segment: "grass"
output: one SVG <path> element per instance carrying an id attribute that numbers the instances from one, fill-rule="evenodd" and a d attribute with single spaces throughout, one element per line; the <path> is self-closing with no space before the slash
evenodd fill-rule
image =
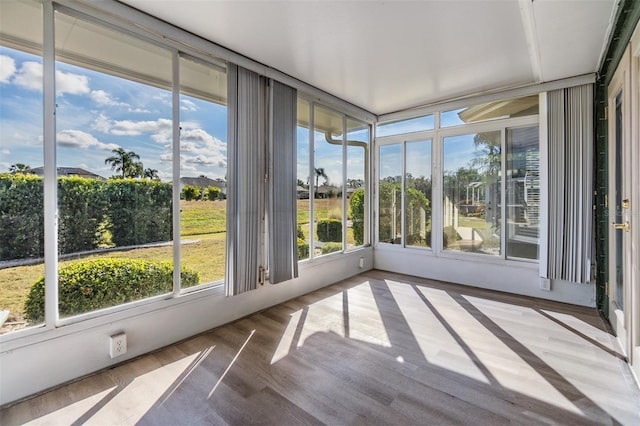
<path id="1" fill-rule="evenodd" d="M 209 283 L 223 279 L 225 271 L 226 229 L 226 201 L 181 201 L 181 234 L 182 238 L 181 255 L 181 265 L 199 272 L 201 283 Z M 10 310 L 8 322 L 18 324 L 23 323 L 23 306 L 30 288 L 44 273 L 44 264 L 0 269 L 0 310 Z M 171 261 L 173 257 L 173 245 L 134 249 L 92 254 L 79 259 L 59 261 L 60 268 L 75 262 L 105 257 L 138 259 L 152 261 Z M 342 217 L 342 198 L 315 200 L 315 212 L 316 220 Z M 298 224 L 307 225 L 302 227 L 305 234 L 305 239 L 309 240 L 309 208 L 310 200 L 298 200 Z M 348 228 L 347 241 L 350 246 L 354 244 L 352 228 Z M 5 326 L 0 332 L 9 331 Z M 315 224 L 313 229 L 314 235 L 316 230 Z M 15 326 L 21 328 L 24 324 Z"/>

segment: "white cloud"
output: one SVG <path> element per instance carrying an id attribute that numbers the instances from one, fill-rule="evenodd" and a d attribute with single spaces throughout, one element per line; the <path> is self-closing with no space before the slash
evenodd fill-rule
<path id="1" fill-rule="evenodd" d="M 138 113 L 150 113 L 151 111 L 145 109 L 139 108 L 129 108 L 129 112 Z"/>
<path id="2" fill-rule="evenodd" d="M 91 99 L 95 102 L 101 105 L 112 106 L 124 106 L 128 107 L 129 105 L 126 103 L 118 101 L 112 98 L 110 94 L 102 90 L 95 90 L 91 92 Z"/>
<path id="3" fill-rule="evenodd" d="M 191 129 L 183 129 L 180 142 L 182 161 L 184 163 L 207 165 L 215 165 L 219 167 L 226 167 L 227 163 L 226 156 L 226 145 L 220 140 L 214 137 L 202 129 L 196 128 Z"/>
<path id="4" fill-rule="evenodd" d="M 125 136 L 133 136 L 140 135 L 144 133 L 151 134 L 154 136 L 159 135 L 165 135 L 168 131 L 170 134 L 172 127 L 172 121 L 168 119 L 160 119 L 153 121 L 146 121 L 118 120 L 110 122 L 112 125 L 110 131 L 111 134 Z"/>
<path id="5" fill-rule="evenodd" d="M 120 136 L 138 136 L 144 134 L 150 134 L 152 139 L 159 143 L 165 143 L 170 142 L 172 130 L 172 120 L 160 118 L 154 121 L 148 120 L 144 121 L 122 120 L 111 120 L 105 114 L 100 114 L 93 124 L 92 127 L 100 132 Z"/>
<path id="6" fill-rule="evenodd" d="M 198 109 L 197 105 L 193 102 L 187 99 L 182 99 L 180 103 L 181 103 L 180 109 L 186 111 L 197 111 Z"/>
<path id="7" fill-rule="evenodd" d="M 88 133 L 78 130 L 64 130 L 57 133 L 57 143 L 61 146 L 71 148 L 79 148 L 81 149 L 94 148 L 109 151 L 120 147 L 117 144 L 101 142 L 92 135 Z"/>
<path id="8" fill-rule="evenodd" d="M 2 149 L 1 151 L 0 149 L 0 154 L 5 155 L 10 155 L 10 150 L 6 149 Z"/>
<path id="9" fill-rule="evenodd" d="M 66 93 L 73 94 L 86 94 L 90 93 L 88 77 L 81 75 L 71 73 L 67 73 L 60 71 L 56 71 L 56 91 L 59 96 Z"/>
<path id="10" fill-rule="evenodd" d="M 16 71 L 16 67 L 15 60 L 8 56 L 4 55 L 0 55 L 0 83 L 8 83 L 10 78 L 13 76 Z"/>
<path id="11" fill-rule="evenodd" d="M 43 71 L 41 63 L 28 61 L 23 63 L 21 67 L 15 75 L 13 82 L 22 87 L 33 90 L 42 90 Z"/>
<path id="12" fill-rule="evenodd" d="M 14 76 L 13 82 L 20 86 L 28 89 L 42 91 L 43 83 L 43 65 L 36 62 L 28 61 L 23 63 L 21 67 Z M 57 95 L 70 94 L 87 94 L 90 92 L 89 87 L 89 81 L 88 77 L 82 75 L 71 73 L 67 73 L 60 71 L 56 71 L 56 89 Z"/>

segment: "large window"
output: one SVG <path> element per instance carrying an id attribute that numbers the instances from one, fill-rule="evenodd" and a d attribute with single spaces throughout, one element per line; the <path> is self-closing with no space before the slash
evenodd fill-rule
<path id="1" fill-rule="evenodd" d="M 367 197 L 365 181 L 368 171 L 367 163 L 369 146 L 369 126 L 364 123 L 350 119 L 346 119 L 347 127 L 346 147 L 347 151 L 346 172 L 346 178 L 347 186 L 346 190 L 347 214 L 347 227 L 346 240 L 348 249 L 364 245 L 368 239 L 368 231 L 365 225 L 367 212 L 365 208 Z"/>
<path id="2" fill-rule="evenodd" d="M 394 244 L 402 244 L 402 165 L 403 157 L 401 144 L 379 146 L 379 171 L 378 194 L 379 206 L 378 235 L 379 241 Z"/>
<path id="3" fill-rule="evenodd" d="M 501 254 L 500 240 L 501 208 L 502 203 L 499 176 L 501 172 L 501 131 L 486 132 L 447 137 L 443 139 L 443 197 L 442 201 L 444 249 L 451 251 L 473 252 L 497 256 Z"/>
<path id="4" fill-rule="evenodd" d="M 535 261 L 539 258 L 540 198 L 540 162 L 539 129 L 537 122 L 538 95 L 495 101 L 400 121 L 384 122 L 377 126 L 378 160 L 378 242 L 404 246 L 431 248 L 436 255 L 445 254 L 456 256 L 463 253 L 495 258 Z M 437 169 L 438 175 L 434 177 L 432 171 Z"/>
<path id="5" fill-rule="evenodd" d="M 506 215 L 507 235 L 506 244 L 507 256 L 516 258 L 539 259 L 540 194 L 540 165 L 539 134 L 538 125 L 518 128 L 507 129 L 506 160 Z"/>
<path id="6" fill-rule="evenodd" d="M 182 57 L 180 61 L 180 166 L 180 209 L 181 267 L 196 271 L 199 276 L 199 284 L 206 284 L 223 280 L 225 273 L 226 234 L 227 146 L 226 71 L 222 66 L 202 62 L 192 58 Z M 189 284 L 183 282 L 183 288 Z"/>
<path id="7" fill-rule="evenodd" d="M 318 257 L 356 248 L 368 244 L 370 240 L 368 229 L 368 199 L 367 188 L 370 130 L 369 124 L 349 117 L 344 114 L 298 97 L 297 138 L 297 190 L 298 260 Z"/>
<path id="8" fill-rule="evenodd" d="M 19 36 L 15 43 L 7 43 L 4 37 L 0 38 L 0 265 L 0 334 L 42 323 L 42 318 L 31 320 L 25 316 L 24 305 L 30 288 L 45 273 L 42 258 L 44 254 L 44 207 L 42 167 L 44 161 L 43 150 L 43 59 L 39 48 L 26 50 L 18 49 L 19 41 L 27 42 L 33 46 L 42 46 L 42 32 L 37 30 L 42 24 L 42 11 L 39 2 L 0 2 L 0 33 L 11 32 Z M 22 25 L 10 18 L 21 15 Z M 29 32 L 26 27 L 37 29 Z"/>
<path id="9" fill-rule="evenodd" d="M 42 6 L 28 2 L 3 2 L 0 54 L 0 167 L 0 251 L 0 331 L 4 333 L 45 322 L 45 250 L 59 255 L 47 258 L 47 270 L 57 268 L 58 282 L 47 279 L 47 284 L 57 286 L 58 302 L 56 317 L 62 319 L 155 297 L 167 297 L 198 285 L 220 282 L 224 277 L 226 221 L 227 138 L 226 67 L 224 62 L 204 62 L 94 22 L 90 22 L 59 11 L 54 12 L 55 43 L 55 70 L 49 75 L 43 70 L 42 37 Z M 55 134 L 49 139 L 43 138 L 44 109 L 43 86 L 55 76 L 55 90 Z M 44 188 L 57 188 L 57 206 L 45 214 Z M 43 223 L 57 223 L 57 238 L 45 240 Z M 8 16 L 21 16 L 22 26 L 3 18 Z M 33 21 L 29 28 L 24 28 L 28 16 Z M 174 94 L 175 81 L 180 85 Z M 56 152 L 46 157 L 43 152 Z"/>

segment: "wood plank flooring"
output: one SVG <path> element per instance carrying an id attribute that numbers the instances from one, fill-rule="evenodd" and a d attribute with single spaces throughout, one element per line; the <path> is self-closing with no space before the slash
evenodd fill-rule
<path id="1" fill-rule="evenodd" d="M 392 424 L 399 425 L 436 424 L 498 425 L 503 424 L 613 424 L 640 425 L 640 395 L 616 343 L 595 310 L 378 271 L 371 271 L 282 304 L 0 411 L 1 425 L 29 424 L 167 425 L 322 424 Z"/>

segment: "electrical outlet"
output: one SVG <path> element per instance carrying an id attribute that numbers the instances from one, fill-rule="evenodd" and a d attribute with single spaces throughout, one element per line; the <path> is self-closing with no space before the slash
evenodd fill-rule
<path id="1" fill-rule="evenodd" d="M 123 332 L 110 336 L 110 345 L 109 352 L 111 359 L 122 355 L 126 353 L 127 349 L 127 343 L 126 334 Z"/>
<path id="2" fill-rule="evenodd" d="M 364 259 L 365 258 L 361 257 L 359 259 L 359 268 L 363 268 L 364 266 Z"/>
<path id="3" fill-rule="evenodd" d="M 549 278 L 545 278 L 541 277 L 540 280 L 540 289 L 546 291 L 551 291 L 551 281 Z"/>

